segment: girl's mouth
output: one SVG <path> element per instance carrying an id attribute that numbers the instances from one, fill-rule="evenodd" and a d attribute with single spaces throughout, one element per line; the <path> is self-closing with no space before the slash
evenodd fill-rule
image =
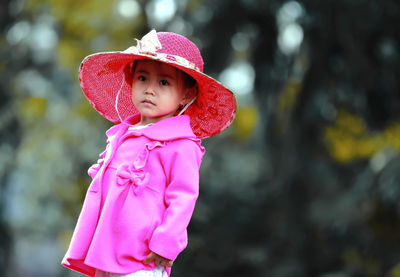
<path id="1" fill-rule="evenodd" d="M 142 101 L 143 104 L 154 105 L 156 105 L 150 100 L 146 99 Z"/>

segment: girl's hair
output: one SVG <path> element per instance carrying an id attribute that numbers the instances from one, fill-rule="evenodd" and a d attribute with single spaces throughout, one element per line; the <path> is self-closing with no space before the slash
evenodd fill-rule
<path id="1" fill-rule="evenodd" d="M 176 68 L 176 69 L 179 73 L 181 75 L 181 79 L 185 88 L 191 88 L 195 86 L 196 86 L 197 83 L 195 79 L 183 71 L 179 69 Z M 133 76 L 135 69 L 136 65 L 136 61 L 138 61 L 139 60 L 135 60 L 127 65 L 124 70 L 125 79 L 127 83 L 131 86 L 133 81 Z"/>

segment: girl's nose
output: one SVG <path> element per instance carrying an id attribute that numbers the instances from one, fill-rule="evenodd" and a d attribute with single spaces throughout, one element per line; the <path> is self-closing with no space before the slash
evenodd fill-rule
<path id="1" fill-rule="evenodd" d="M 149 84 L 146 88 L 145 90 L 145 94 L 155 95 L 155 91 L 154 84 L 150 83 Z"/>

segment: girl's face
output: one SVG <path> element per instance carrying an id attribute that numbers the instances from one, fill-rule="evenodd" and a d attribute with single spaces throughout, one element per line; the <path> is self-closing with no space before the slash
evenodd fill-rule
<path id="1" fill-rule="evenodd" d="M 133 73 L 132 90 L 132 99 L 135 106 L 141 114 L 141 124 L 145 124 L 154 123 L 166 118 L 173 116 L 180 106 L 186 104 L 187 100 L 185 96 L 185 90 L 182 84 L 182 78 L 180 72 L 175 68 L 169 65 L 160 62 L 149 60 L 137 60 L 135 63 L 135 68 Z"/>

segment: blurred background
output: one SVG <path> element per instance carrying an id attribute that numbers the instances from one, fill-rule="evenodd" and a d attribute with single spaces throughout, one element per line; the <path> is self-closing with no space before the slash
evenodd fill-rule
<path id="1" fill-rule="evenodd" d="M 46 277 L 79 275 L 63 268 L 60 263 L 70 239 L 90 179 L 86 172 L 105 146 L 105 130 L 112 125 L 94 111 L 81 92 L 78 79 L 78 65 L 86 55 L 101 51 L 124 50 L 153 28 L 180 33 L 194 41 L 202 51 L 206 72 L 233 90 L 238 100 L 237 116 L 231 127 L 221 134 L 202 142 L 207 150 L 201 169 L 201 193 L 189 230 L 189 246 L 176 260 L 173 271 L 173 277 L 236 276 L 254 277 L 295 276 L 347 277 L 356 276 L 400 276 L 400 25 L 400 2 L 396 0 L 301 0 L 293 1 L 271 0 L 68 0 L 3 0 L 0 11 L 0 276 Z"/>

